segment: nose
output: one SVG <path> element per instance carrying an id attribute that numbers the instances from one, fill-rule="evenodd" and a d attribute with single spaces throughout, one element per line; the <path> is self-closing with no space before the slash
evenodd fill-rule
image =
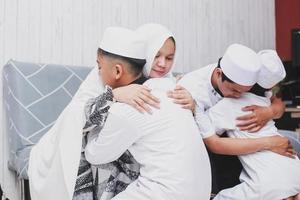
<path id="1" fill-rule="evenodd" d="M 158 66 L 161 67 L 165 67 L 165 59 L 163 58 L 159 58 L 158 61 Z"/>

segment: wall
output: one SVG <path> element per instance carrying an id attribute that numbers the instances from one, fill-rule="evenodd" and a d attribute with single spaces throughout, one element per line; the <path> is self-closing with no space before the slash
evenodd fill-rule
<path id="1" fill-rule="evenodd" d="M 131 28 L 135 28 L 140 25 L 147 22 L 156 22 L 164 24 L 175 33 L 178 46 L 178 61 L 174 71 L 186 72 L 216 61 L 222 54 L 228 45 L 235 42 L 247 45 L 255 50 L 267 48 L 275 48 L 275 37 L 274 0 L 268 0 L 164 0 L 85 0 L 0 0 L 0 72 L 3 65 L 11 58 L 23 61 L 81 65 L 95 65 L 96 50 L 104 29 L 112 25 L 119 25 Z M 12 175 L 8 175 L 6 166 L 8 149 L 5 134 L 0 129 L 0 150 L 1 157 L 0 181 L 11 200 L 19 199 L 19 193 L 15 192 L 15 186 L 19 187 L 17 179 Z M 2 90 L 0 90 L 0 105 L 2 109 Z"/>
<path id="2" fill-rule="evenodd" d="M 300 28 L 300 1 L 298 0 L 286 0 L 284 1 L 280 0 L 276 0 L 275 3 L 276 25 L 276 49 L 278 53 L 282 60 L 288 61 L 291 60 L 291 30 L 296 28 Z"/>

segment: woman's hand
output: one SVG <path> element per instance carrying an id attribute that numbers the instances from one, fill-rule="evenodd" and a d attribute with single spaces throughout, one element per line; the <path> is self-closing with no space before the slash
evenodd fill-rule
<path id="1" fill-rule="evenodd" d="M 174 90 L 175 91 L 168 91 L 167 96 L 174 99 L 174 103 L 182 105 L 182 108 L 188 109 L 192 111 L 194 114 L 195 106 L 195 102 L 191 95 L 184 87 L 177 85 Z"/>
<path id="2" fill-rule="evenodd" d="M 252 106 L 247 106 L 242 109 L 244 111 L 251 111 L 252 113 L 241 116 L 236 119 L 239 121 L 236 125 L 241 131 L 247 131 L 251 133 L 259 131 L 261 128 L 265 126 L 265 125 L 268 121 L 273 119 L 273 112 L 271 108 L 269 107 L 265 107 L 254 105 L 250 105 Z"/>
<path id="3" fill-rule="evenodd" d="M 151 90 L 147 87 L 143 85 L 133 84 L 130 85 L 121 87 L 113 89 L 113 94 L 115 99 L 120 102 L 125 103 L 132 106 L 142 113 L 147 112 L 151 114 L 152 112 L 151 107 L 150 109 L 149 105 L 159 109 L 159 106 L 160 100 L 151 94 Z"/>

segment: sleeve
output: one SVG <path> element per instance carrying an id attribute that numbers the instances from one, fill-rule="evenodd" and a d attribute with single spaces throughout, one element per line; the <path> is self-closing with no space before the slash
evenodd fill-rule
<path id="1" fill-rule="evenodd" d="M 98 137 L 92 137 L 88 142 L 85 152 L 86 159 L 92 164 L 98 165 L 99 164 L 103 164 L 111 162 L 117 159 L 138 139 L 139 135 L 137 129 L 133 126 L 124 118 L 118 116 L 112 113 L 110 113 L 107 118 L 106 122 Z"/>
<path id="2" fill-rule="evenodd" d="M 217 134 L 221 135 L 224 132 L 228 130 L 234 130 L 235 128 L 235 120 L 233 107 L 231 105 L 230 100 L 226 99 L 222 99 L 222 100 L 208 110 L 206 114 L 209 118 Z"/>
<path id="3" fill-rule="evenodd" d="M 83 129 L 84 134 L 85 133 L 93 130 L 95 132 L 100 132 L 102 128 L 104 125 L 108 112 L 113 101 L 113 96 L 112 89 L 106 85 L 105 90 L 105 91 L 98 96 L 94 98 L 89 99 L 87 102 L 85 106 L 85 119 L 86 117 L 85 125 Z"/>
<path id="4" fill-rule="evenodd" d="M 206 113 L 204 109 L 204 106 L 200 104 L 201 105 L 197 104 L 196 106 L 195 115 L 195 120 L 198 126 L 200 133 L 202 137 L 202 138 L 206 138 L 211 136 L 215 134 L 216 132 L 214 126 L 213 126 L 209 117 Z"/>
<path id="5" fill-rule="evenodd" d="M 201 91 L 198 84 L 199 84 L 197 79 L 195 79 L 195 77 L 193 73 L 189 73 L 185 75 L 179 80 L 178 85 L 179 85 L 185 88 L 190 93 L 193 98 L 193 99 L 197 101 L 197 97 L 200 96 L 202 96 L 198 94 L 199 89 Z"/>

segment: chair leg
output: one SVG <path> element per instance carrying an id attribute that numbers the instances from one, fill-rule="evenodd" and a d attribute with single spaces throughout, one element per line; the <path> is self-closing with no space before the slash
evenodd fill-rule
<path id="1" fill-rule="evenodd" d="M 24 180 L 24 194 L 25 200 L 31 200 L 30 196 L 29 181 L 28 180 Z"/>
<path id="2" fill-rule="evenodd" d="M 0 200 L 5 199 L 3 200 L 10 200 L 7 198 L 4 199 L 5 195 L 4 197 L 3 195 L 3 191 L 1 185 L 0 186 Z"/>
<path id="3" fill-rule="evenodd" d="M 0 184 L 0 199 L 2 199 L 3 193 L 1 186 Z"/>

